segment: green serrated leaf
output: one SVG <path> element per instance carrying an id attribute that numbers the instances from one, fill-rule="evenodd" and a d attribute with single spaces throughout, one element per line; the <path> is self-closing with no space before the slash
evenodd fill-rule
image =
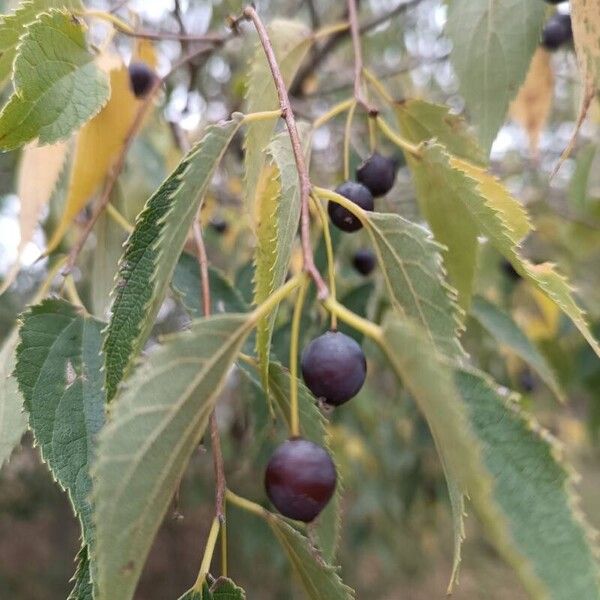
<path id="1" fill-rule="evenodd" d="M 25 31 L 25 26 L 36 20 L 39 14 L 52 8 L 83 9 L 80 0 L 31 0 L 20 3 L 14 13 L 0 16 L 0 87 L 11 75 L 20 37 Z"/>
<path id="2" fill-rule="evenodd" d="M 417 99 L 413 99 L 395 103 L 394 108 L 399 126 L 403 136 L 412 143 L 416 144 L 435 139 L 445 146 L 453 155 L 469 160 L 474 163 L 483 165 L 487 163 L 487 158 L 477 141 L 469 131 L 466 123 L 462 117 L 452 114 L 447 106 L 432 103 Z M 412 156 L 408 153 L 407 160 L 414 160 Z"/>
<path id="3" fill-rule="evenodd" d="M 107 76 L 94 64 L 94 57 L 88 49 L 83 24 L 66 11 L 51 9 L 49 13 L 43 13 L 26 27 L 26 33 L 21 37 L 15 60 L 13 81 L 15 90 L 0 114 L 0 148 L 7 150 L 13 149 L 31 140 L 38 139 L 40 144 L 49 144 L 64 139 L 96 114 L 108 100 L 110 90 Z"/>
<path id="4" fill-rule="evenodd" d="M 102 360 L 100 353 L 102 323 L 84 315 L 79 309 L 64 301 L 49 299 L 29 309 L 22 318 L 15 374 L 29 417 L 29 424 L 42 454 L 60 485 L 66 490 L 81 521 L 84 542 L 89 543 L 93 541 L 92 509 L 89 498 L 91 487 L 89 469 L 94 453 L 95 437 L 104 423 L 104 397 L 101 372 Z"/>
<path id="5" fill-rule="evenodd" d="M 449 4 L 446 31 L 453 44 L 451 60 L 459 80 L 459 90 L 477 127 L 480 141 L 484 150 L 488 154 L 497 133 L 504 122 L 510 102 L 516 95 L 526 76 L 532 56 L 538 46 L 546 8 L 543 2 L 515 0 L 489 0 L 485 2 L 474 2 L 470 0 L 454 0 Z"/>
<path id="6" fill-rule="evenodd" d="M 116 393 L 118 385 L 127 374 L 149 335 L 156 316 L 166 294 L 170 280 L 186 240 L 187 234 L 194 220 L 216 167 L 241 124 L 243 116 L 235 113 L 232 120 L 216 125 L 210 126 L 203 137 L 150 199 L 139 216 L 134 230 L 127 241 L 124 253 L 120 261 L 117 280 L 113 293 L 112 315 L 105 336 L 104 344 L 107 397 L 110 401 Z"/>
<path id="7" fill-rule="evenodd" d="M 355 596 L 353 590 L 344 584 L 340 578 L 335 568 L 323 562 L 307 538 L 276 515 L 268 514 L 267 521 L 286 554 L 308 597 L 312 600 L 352 600 Z"/>
<path id="8" fill-rule="evenodd" d="M 132 596 L 152 542 L 192 453 L 204 434 L 209 416 L 229 370 L 253 323 L 247 315 L 224 315 L 195 321 L 189 331 L 169 337 L 132 376 L 99 438 L 98 458 L 95 466 L 93 499 L 96 507 L 98 583 L 99 594 L 97 600 L 129 600 Z"/>
<path id="9" fill-rule="evenodd" d="M 312 44 L 311 32 L 306 26 L 299 22 L 283 20 L 275 20 L 268 28 L 273 49 L 286 85 L 290 85 Z M 267 159 L 265 151 L 273 135 L 276 124 L 276 119 L 272 121 L 261 121 L 249 123 L 246 129 L 244 146 L 245 150 L 245 164 L 244 197 L 249 215 L 255 215 L 256 194 L 263 169 Z M 279 106 L 278 97 L 271 73 L 262 48 L 259 43 L 253 56 L 246 92 L 246 113 L 269 110 L 276 110 Z"/>
<path id="10" fill-rule="evenodd" d="M 501 395 L 489 378 L 475 371 L 458 371 L 456 377 L 457 388 L 468 409 L 471 426 L 481 443 L 485 463 L 494 480 L 493 498 L 508 520 L 511 539 L 509 548 L 499 548 L 506 558 L 516 569 L 532 597 L 537 599 L 568 600 L 575 598 L 597 600 L 600 596 L 600 582 L 597 562 L 591 546 L 591 532 L 582 519 L 573 489 L 572 477 L 561 461 L 561 452 L 549 434 L 530 418 L 524 416 L 512 399 Z"/>
<path id="11" fill-rule="evenodd" d="M 573 322 L 597 354 L 600 356 L 600 346 L 594 337 L 587 323 L 585 313 L 578 305 L 573 295 L 573 291 L 566 279 L 555 270 L 553 265 L 549 263 L 533 265 L 519 255 L 519 245 L 529 229 L 528 217 L 523 208 L 509 193 L 500 182 L 474 165 L 448 155 L 442 146 L 435 144 L 425 144 L 423 148 L 422 165 L 443 187 L 447 195 L 453 199 L 454 209 L 461 212 L 463 216 L 475 225 L 480 235 L 486 236 L 496 249 L 513 265 L 517 272 L 528 279 L 560 308 Z"/>
<path id="12" fill-rule="evenodd" d="M 94 596 L 88 547 L 84 545 L 77 555 L 77 568 L 73 578 L 74 586 L 67 600 L 94 600 Z"/>
<path id="13" fill-rule="evenodd" d="M 13 374 L 16 361 L 15 352 L 18 341 L 18 331 L 16 328 L 4 342 L 0 351 L 0 468 L 9 457 L 21 438 L 27 427 L 27 419 L 23 411 L 23 399 Z"/>
<path id="14" fill-rule="evenodd" d="M 395 214 L 373 213 L 365 213 L 366 227 L 373 241 L 392 304 L 397 311 L 421 324 L 439 351 L 453 357 L 465 355 L 456 336 L 460 327 L 461 313 L 455 302 L 455 292 L 445 283 L 440 252 L 441 248 L 425 229 Z"/>
<path id="15" fill-rule="evenodd" d="M 172 281 L 172 285 L 176 292 L 180 294 L 184 305 L 193 318 L 200 318 L 205 315 L 202 300 L 200 274 L 197 258 L 183 252 L 176 266 Z M 209 266 L 209 283 L 211 294 L 211 314 L 234 313 L 241 313 L 249 311 L 249 307 L 238 292 L 222 272 Z"/>
<path id="16" fill-rule="evenodd" d="M 457 291 L 460 305 L 466 311 L 470 305 L 477 263 L 478 249 L 477 230 L 471 222 L 463 218 L 460 212 L 455 210 L 452 200 L 438 180 L 416 159 L 410 153 L 407 157 L 413 176 L 420 208 L 437 240 L 447 248 L 443 253 L 445 266 L 450 281 Z M 418 100 L 412 100 L 397 105 L 395 111 L 401 132 L 411 143 L 418 144 L 431 140 L 437 140 L 446 146 L 453 154 L 470 160 L 477 164 L 484 164 L 486 159 L 479 145 L 469 133 L 463 120 L 459 117 L 450 114 L 448 107 L 432 104 Z"/>
<path id="17" fill-rule="evenodd" d="M 509 348 L 534 369 L 560 400 L 564 400 L 564 394 L 546 358 L 529 339 L 510 315 L 482 297 L 478 296 L 474 298 L 471 310 L 471 314 L 500 344 Z"/>
<path id="18" fill-rule="evenodd" d="M 288 132 L 284 131 L 272 140 L 267 151 L 272 160 L 275 171 L 272 178 L 265 187 L 264 192 L 257 197 L 258 206 L 257 243 L 255 254 L 255 282 L 254 302 L 257 306 L 261 304 L 277 289 L 285 282 L 300 217 L 300 189 L 297 169 Z M 261 368 L 261 381 L 267 390 L 268 382 L 270 346 L 277 313 L 277 307 L 271 313 L 259 321 L 257 327 L 256 348 Z M 300 125 L 299 132 L 302 140 L 308 141 L 308 125 Z"/>

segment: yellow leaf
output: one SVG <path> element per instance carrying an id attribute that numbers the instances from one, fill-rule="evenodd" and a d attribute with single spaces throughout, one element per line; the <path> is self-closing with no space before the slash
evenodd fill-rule
<path id="1" fill-rule="evenodd" d="M 35 143 L 27 145 L 23 150 L 17 176 L 17 191 L 20 201 L 20 241 L 18 249 L 18 258 L 5 279 L 0 289 L 0 295 L 11 285 L 20 269 L 20 259 L 24 249 L 32 238 L 44 207 L 48 202 L 57 183 L 66 158 L 68 146 L 66 142 L 60 142 L 52 145 L 39 146 Z"/>
<path id="2" fill-rule="evenodd" d="M 133 54 L 134 60 L 146 63 L 146 64 L 156 70 L 157 62 L 157 55 L 153 43 L 149 40 L 137 38 Z"/>
<path id="3" fill-rule="evenodd" d="M 98 191 L 117 160 L 124 144 L 126 136 L 136 116 L 140 103 L 130 90 L 128 69 L 120 63 L 119 66 L 110 70 L 111 94 L 110 99 L 101 112 L 84 126 L 78 134 L 64 212 L 58 225 L 48 245 L 47 253 L 52 252 L 58 245 L 74 219 L 90 200 L 94 193 Z M 114 58 L 102 60 L 102 66 L 114 66 Z"/>
<path id="4" fill-rule="evenodd" d="M 574 146 L 577 135 L 586 116 L 592 101 L 597 91 L 600 87 L 600 0 L 571 0 L 571 13 L 574 42 L 584 89 L 581 106 L 573 135 L 552 174 L 556 173 L 564 161 L 570 154 Z"/>
<path id="5" fill-rule="evenodd" d="M 554 76 L 551 63 L 551 54 L 540 46 L 534 55 L 526 78 L 510 108 L 510 116 L 523 127 L 528 134 L 531 154 L 537 157 L 540 135 L 548 120 L 552 106 L 554 87 Z"/>

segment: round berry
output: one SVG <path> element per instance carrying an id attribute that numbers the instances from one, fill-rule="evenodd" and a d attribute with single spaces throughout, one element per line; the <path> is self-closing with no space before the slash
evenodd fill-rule
<path id="1" fill-rule="evenodd" d="M 335 466 L 327 451 L 313 442 L 300 438 L 294 438 L 284 442 L 275 450 L 268 463 L 265 474 L 265 487 L 268 497 L 280 513 L 289 518 L 305 522 L 312 522 L 325 507 L 335 491 L 337 476 Z"/>
<path id="2" fill-rule="evenodd" d="M 376 258 L 374 253 L 369 249 L 359 249 L 355 254 L 353 258 L 353 266 L 360 274 L 364 276 L 368 276 L 374 269 L 376 265 Z"/>
<path id="3" fill-rule="evenodd" d="M 366 186 L 374 197 L 382 196 L 388 193 L 392 189 L 396 177 L 397 165 L 395 159 L 384 157 L 378 153 L 374 153 L 357 168 L 356 177 L 359 182 Z"/>
<path id="4" fill-rule="evenodd" d="M 310 342 L 303 352 L 301 360 L 301 368 L 304 381 L 309 389 L 318 398 L 322 398 L 328 405 L 339 406 L 352 398 L 359 392 L 365 381 L 367 368 L 365 356 L 359 344 L 352 338 L 340 332 L 329 331 Z"/>
<path id="5" fill-rule="evenodd" d="M 554 5 L 557 5 L 565 2 L 567 0 L 545 0 L 546 3 Z"/>
<path id="6" fill-rule="evenodd" d="M 556 50 L 565 44 L 571 41 L 573 37 L 571 19 L 570 15 L 566 14 L 554 14 L 547 22 L 542 31 L 542 46 L 548 50 L 552 51 Z"/>
<path id="7" fill-rule="evenodd" d="M 223 234 L 227 232 L 229 226 L 227 222 L 223 219 L 218 217 L 214 217 L 210 222 L 211 227 L 213 228 L 215 232 L 219 234 Z"/>
<path id="8" fill-rule="evenodd" d="M 155 83 L 157 76 L 155 72 L 144 62 L 132 62 L 129 67 L 130 86 L 136 98 L 144 98 L 150 91 Z"/>
<path id="9" fill-rule="evenodd" d="M 371 192 L 362 184 L 350 181 L 348 181 L 338 187 L 335 191 L 363 209 L 369 211 L 374 211 L 374 201 Z M 363 228 L 360 220 L 344 207 L 334 202 L 330 201 L 328 204 L 328 213 L 333 224 L 343 231 L 348 232 L 353 232 Z"/>

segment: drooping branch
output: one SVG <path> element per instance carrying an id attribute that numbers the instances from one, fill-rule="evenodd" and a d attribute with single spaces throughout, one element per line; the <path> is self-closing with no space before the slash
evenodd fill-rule
<path id="1" fill-rule="evenodd" d="M 259 38 L 267 59 L 279 98 L 281 113 L 285 121 L 289 135 L 299 178 L 301 202 L 301 241 L 304 265 L 304 269 L 311 277 L 315 283 L 319 297 L 324 300 L 328 295 L 328 289 L 326 284 L 315 265 L 312 248 L 310 241 L 310 221 L 309 200 L 311 188 L 309 174 L 288 93 L 267 31 L 254 6 L 249 6 L 244 9 L 244 14 L 247 19 L 252 21 L 257 31 Z"/>

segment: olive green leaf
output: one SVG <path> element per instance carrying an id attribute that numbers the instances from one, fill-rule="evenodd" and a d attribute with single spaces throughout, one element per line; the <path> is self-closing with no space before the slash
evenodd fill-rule
<path id="1" fill-rule="evenodd" d="M 476 296 L 471 307 L 471 314 L 501 345 L 510 349 L 533 368 L 559 399 L 564 400 L 564 395 L 552 369 L 545 357 L 529 338 L 525 334 L 511 316 L 481 296 Z"/>
<path id="2" fill-rule="evenodd" d="M 210 414 L 230 368 L 253 324 L 250 316 L 229 314 L 193 321 L 191 330 L 168 337 L 133 374 L 111 413 L 109 421 L 99 437 L 98 458 L 93 471 L 94 481 L 93 497 L 96 510 L 97 544 L 98 600 L 127 600 L 131 598 L 153 540 L 192 453 L 204 434 Z"/>
<path id="3" fill-rule="evenodd" d="M 120 263 L 116 282 L 113 292 L 112 312 L 104 342 L 106 386 L 108 401 L 115 396 L 118 385 L 127 374 L 147 339 L 153 326 L 155 318 L 168 290 L 169 283 L 191 227 L 218 163 L 241 124 L 242 115 L 236 113 L 231 120 L 208 128 L 201 140 L 188 154 L 145 205 L 127 242 Z"/>
<path id="4" fill-rule="evenodd" d="M 11 76 L 20 38 L 25 32 L 26 26 L 36 20 L 39 14 L 53 8 L 83 9 L 82 5 L 80 0 L 29 0 L 20 3 L 13 13 L 0 16 L 0 86 Z"/>
<path id="5" fill-rule="evenodd" d="M 545 13 L 544 2 L 513 0 L 490 0 L 479 2 L 468 0 L 453 0 L 448 6 L 448 17 L 446 32 L 453 44 L 451 60 L 459 80 L 459 91 L 465 100 L 467 108 L 477 128 L 482 148 L 488 155 L 495 138 L 506 117 L 510 102 L 516 95 L 527 74 L 531 59 L 539 44 L 540 33 Z"/>
<path id="6" fill-rule="evenodd" d="M 109 97 L 109 85 L 107 77 L 95 64 L 93 54 L 88 50 L 83 23 L 66 11 L 51 10 L 47 13 L 43 13 L 26 27 L 26 32 L 20 39 L 14 64 L 13 82 L 15 90 L 0 113 L 0 148 L 4 150 L 14 149 L 31 140 L 38 139 L 40 144 L 50 144 L 66 138 L 75 130 L 98 113 Z"/>

